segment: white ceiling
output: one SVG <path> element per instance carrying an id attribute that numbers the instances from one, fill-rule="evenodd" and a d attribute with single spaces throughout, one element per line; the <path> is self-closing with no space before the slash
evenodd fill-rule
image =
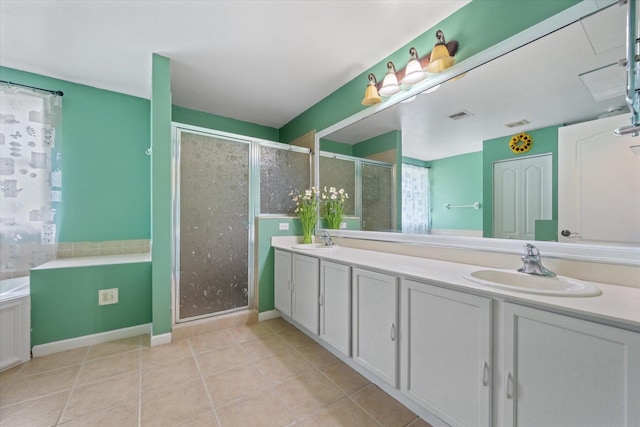
<path id="1" fill-rule="evenodd" d="M 0 0 L 0 65 L 145 98 L 150 98 L 152 52 L 171 58 L 171 80 L 173 103 L 185 107 L 272 127 L 279 128 L 346 83 L 444 19 L 471 0 L 387 1 L 332 1 L 328 0 L 284 1 L 255 1 L 175 0 L 153 1 L 52 0 L 46 1 Z"/>
<path id="2" fill-rule="evenodd" d="M 626 6 L 615 5 L 610 7 L 471 71 L 463 78 L 445 83 L 436 92 L 420 95 L 412 102 L 398 104 L 326 137 L 330 140 L 353 144 L 393 130 L 402 130 L 403 155 L 427 161 L 482 150 L 482 141 L 559 124 L 567 124 L 590 120 L 617 108 L 627 111 L 623 93 L 626 85 L 625 67 L 615 65 L 605 68 L 611 73 L 592 79 L 605 89 L 614 89 L 618 95 L 597 101 L 579 75 L 616 63 L 625 57 L 625 36 Z M 473 115 L 455 122 L 448 117 L 465 110 Z M 521 127 L 509 128 L 504 125 L 525 119 L 530 123 Z"/>

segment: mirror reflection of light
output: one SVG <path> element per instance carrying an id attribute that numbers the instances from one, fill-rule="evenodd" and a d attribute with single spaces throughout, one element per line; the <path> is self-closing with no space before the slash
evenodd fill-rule
<path id="1" fill-rule="evenodd" d="M 439 84 L 435 86 L 425 90 L 426 91 L 421 92 L 421 94 L 426 94 L 434 92 L 441 87 L 441 84 Z"/>

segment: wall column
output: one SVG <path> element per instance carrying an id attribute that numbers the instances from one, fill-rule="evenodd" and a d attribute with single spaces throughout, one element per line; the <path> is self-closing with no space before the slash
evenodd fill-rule
<path id="1" fill-rule="evenodd" d="M 152 151 L 151 174 L 151 230 L 152 252 L 152 330 L 151 345 L 157 345 L 171 342 L 171 324 L 172 242 L 171 238 L 172 222 L 172 215 L 171 192 L 172 187 L 171 142 L 171 104 L 170 81 L 170 59 L 154 53 L 152 59 L 151 131 L 151 145 Z"/>

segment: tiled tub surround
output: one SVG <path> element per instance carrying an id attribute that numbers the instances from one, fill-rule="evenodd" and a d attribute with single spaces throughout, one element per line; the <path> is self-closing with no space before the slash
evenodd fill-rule
<path id="1" fill-rule="evenodd" d="M 55 259 L 62 259 L 101 256 L 150 253 L 150 239 L 138 239 L 136 240 L 96 241 L 74 242 L 63 242 L 52 245 L 52 249 L 55 253 Z M 15 265 L 8 263 L 2 263 L 2 267 L 0 270 L 0 280 L 15 278 L 29 275 L 29 270 L 34 266 L 25 265 Z M 6 253 L 3 248 L 2 259 L 10 259 L 11 255 L 8 249 Z M 25 245 L 21 250 L 26 251 L 35 250 L 36 246 Z"/>
<path id="2" fill-rule="evenodd" d="M 424 427 L 429 425 L 281 318 L 249 325 L 235 327 L 175 341 L 171 344 L 149 348 L 149 336 L 141 336 L 68 351 L 38 358 L 0 374 L 0 426 L 7 426 L 169 426 L 355 426 L 401 426 Z"/>
<path id="3" fill-rule="evenodd" d="M 56 258 L 72 258 L 92 256 L 117 255 L 130 254 L 146 253 L 150 252 L 150 239 L 140 239 L 138 240 L 127 240 L 72 242 L 68 243 L 64 242 L 57 244 L 57 249 Z"/>

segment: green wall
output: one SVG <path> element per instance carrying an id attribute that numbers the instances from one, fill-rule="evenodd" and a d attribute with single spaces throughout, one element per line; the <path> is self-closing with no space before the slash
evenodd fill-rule
<path id="1" fill-rule="evenodd" d="M 471 208 L 461 208 L 445 209 L 444 204 L 459 205 L 470 205 L 476 202 L 483 203 L 483 152 L 475 152 L 441 159 L 430 162 L 430 169 L 432 229 L 482 230 L 484 205 L 478 210 Z"/>
<path id="2" fill-rule="evenodd" d="M 64 242 L 145 239 L 150 238 L 150 183 L 149 179 L 150 159 L 144 152 L 149 146 L 150 125 L 148 100 L 8 68 L 0 66 L 0 79 L 16 83 L 63 91 L 62 143 L 62 207 L 58 227 L 58 240 Z"/>
<path id="3" fill-rule="evenodd" d="M 175 122 L 226 132 L 273 141 L 279 141 L 279 129 L 259 125 L 248 122 L 232 119 L 174 105 L 172 107 L 172 120 Z"/>
<path id="4" fill-rule="evenodd" d="M 487 140 L 483 142 L 483 209 L 484 213 L 483 226 L 483 237 L 493 237 L 493 165 L 494 161 L 513 159 L 543 154 L 552 152 L 552 219 L 557 221 L 558 215 L 558 149 L 558 128 L 561 126 L 552 126 L 545 128 L 526 132 L 533 138 L 533 146 L 527 153 L 516 154 L 511 151 L 509 147 L 509 141 L 513 135 Z"/>
<path id="5" fill-rule="evenodd" d="M 289 142 L 313 129 L 322 130 L 366 108 L 360 104 L 368 81 L 367 76 L 371 71 L 381 81 L 386 72 L 386 63 L 391 60 L 396 64 L 406 64 L 408 60 L 408 49 L 413 46 L 419 53 L 432 51 L 435 40 L 435 34 L 438 29 L 443 31 L 448 40 L 457 40 L 460 44 L 456 57 L 457 64 L 485 50 L 533 25 L 538 23 L 580 2 L 582 0 L 473 0 L 459 10 L 365 71 L 295 118 L 280 129 L 280 137 L 282 142 Z"/>
<path id="6" fill-rule="evenodd" d="M 339 154 L 353 156 L 353 145 L 342 143 L 324 139 L 320 139 L 320 150 L 334 153 Z"/>
<path id="7" fill-rule="evenodd" d="M 151 323 L 151 264 L 148 262 L 138 263 L 38 270 L 32 270 L 30 278 L 31 294 L 31 346 L 63 340 L 139 325 Z M 119 304 L 98 306 L 98 289 L 118 288 Z"/>
<path id="8" fill-rule="evenodd" d="M 150 115 L 151 119 L 151 131 L 152 165 L 150 179 L 152 187 L 152 210 L 147 214 L 152 216 L 152 279 L 153 335 L 159 335 L 171 332 L 171 323 L 172 245 L 172 171 L 171 110 L 170 75 L 170 59 L 153 53 L 152 60 L 152 90 Z"/>

